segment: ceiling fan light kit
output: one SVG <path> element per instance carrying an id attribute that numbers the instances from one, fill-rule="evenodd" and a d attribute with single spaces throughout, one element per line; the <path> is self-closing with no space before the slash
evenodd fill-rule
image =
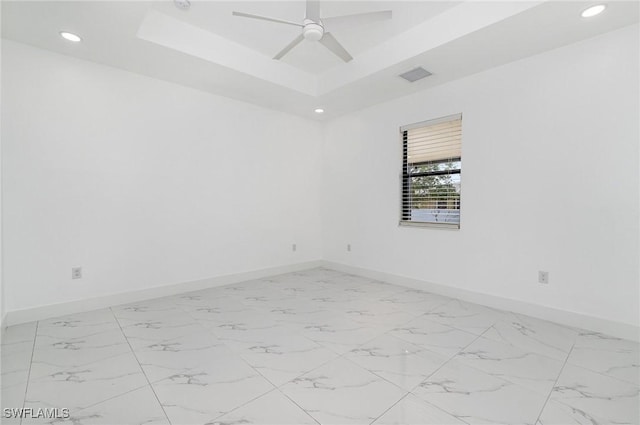
<path id="1" fill-rule="evenodd" d="M 348 52 L 327 29 L 340 29 L 363 25 L 379 21 L 391 19 L 392 15 L 392 11 L 383 11 L 332 17 L 321 19 L 320 14 L 319 1 L 315 0 L 307 0 L 305 18 L 302 23 L 298 23 L 280 19 L 250 14 L 242 12 L 233 11 L 231 15 L 254 19 L 264 20 L 276 23 L 298 26 L 302 28 L 302 33 L 283 49 L 274 56 L 274 59 L 279 60 L 290 51 L 304 40 L 314 41 L 318 41 L 329 50 L 345 62 L 350 62 L 353 58 Z"/>
<path id="2" fill-rule="evenodd" d="M 320 24 L 308 19 L 305 19 L 304 22 L 303 35 L 305 39 L 312 41 L 319 41 L 323 37 L 324 33 L 324 28 Z"/>

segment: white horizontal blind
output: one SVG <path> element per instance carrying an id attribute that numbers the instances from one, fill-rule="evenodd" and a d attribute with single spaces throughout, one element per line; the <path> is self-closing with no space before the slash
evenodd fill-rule
<path id="1" fill-rule="evenodd" d="M 401 128 L 403 148 L 402 181 L 402 201 L 401 224 L 414 223 L 425 223 L 450 227 L 459 227 L 460 219 L 460 184 L 462 151 L 461 153 L 462 115 L 454 115 Z"/>

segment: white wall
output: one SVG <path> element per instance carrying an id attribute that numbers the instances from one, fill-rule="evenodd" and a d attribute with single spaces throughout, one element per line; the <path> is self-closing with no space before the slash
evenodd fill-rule
<path id="1" fill-rule="evenodd" d="M 639 310 L 639 176 L 638 25 L 523 60 L 346 116 L 330 122 L 325 130 L 323 185 L 323 214 L 324 256 L 326 260 L 603 318 L 637 326 Z M 463 113 L 462 229 L 458 230 L 399 228 L 400 126 L 456 113 Z M 537 270 L 550 271 L 550 286 L 537 284 Z M 346 252 L 346 243 L 352 244 L 352 252 Z"/>
<path id="2" fill-rule="evenodd" d="M 4 256 L 5 312 L 324 258 L 335 262 L 638 325 L 639 229 L 638 29 L 636 25 L 345 116 L 324 125 L 156 80 L 2 40 L 2 137 Z M 459 112 L 463 112 L 462 230 L 398 228 L 400 156 L 398 126 Z M 549 270 L 551 285 L 537 285 L 537 270 Z M 84 278 L 70 280 L 71 266 L 83 266 Z"/>
<path id="3" fill-rule="evenodd" d="M 4 331 L 6 311 L 4 305 L 4 294 L 3 271 L 2 228 L 2 193 L 1 189 L 2 185 L 2 170 L 1 166 L 2 160 L 2 140 L 1 129 L 0 132 L 0 339 L 1 341 Z M 0 80 L 1 82 L 2 70 L 2 47 L 3 41 L 0 36 Z M 2 87 L 0 83 L 0 117 L 2 113 L 2 101 L 1 97 Z M 2 18 L 2 7 L 0 7 L 0 23 Z M 1 121 L 0 126 L 1 128 Z"/>
<path id="4" fill-rule="evenodd" d="M 10 311 L 302 262 L 321 259 L 319 188 L 322 137 L 320 124 L 93 63 L 78 60 L 12 42 L 3 41 L 2 118 L 6 308 Z M 72 266 L 82 266 L 84 275 L 79 281 L 70 279 Z M 291 243 L 297 243 L 298 251 L 292 252 Z"/>

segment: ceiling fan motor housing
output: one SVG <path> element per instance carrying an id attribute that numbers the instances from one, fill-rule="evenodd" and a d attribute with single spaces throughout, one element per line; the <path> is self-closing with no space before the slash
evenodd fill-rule
<path id="1" fill-rule="evenodd" d="M 319 23 L 305 18 L 304 22 L 303 35 L 305 39 L 313 41 L 317 41 L 321 39 L 324 34 L 324 30 L 323 26 Z"/>
<path id="2" fill-rule="evenodd" d="M 369 23 L 392 18 L 392 10 L 371 12 L 348 15 L 329 17 L 322 20 L 320 18 L 319 4 L 321 0 L 306 0 L 306 17 L 302 23 L 264 16 L 257 15 L 241 12 L 233 11 L 232 15 L 294 26 L 298 27 L 302 27 L 302 32 L 292 41 L 272 58 L 279 61 L 285 55 L 305 40 L 314 41 L 318 41 L 326 48 L 345 62 L 350 62 L 353 58 L 345 48 L 336 40 L 331 31 L 341 27 L 341 28 L 363 25 Z M 174 0 L 174 2 L 187 2 L 191 0 Z M 325 32 L 325 22 L 329 27 L 329 32 Z"/>

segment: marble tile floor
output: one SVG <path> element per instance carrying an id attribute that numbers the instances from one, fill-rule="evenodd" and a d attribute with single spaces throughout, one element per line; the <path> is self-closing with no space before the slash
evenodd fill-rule
<path id="1" fill-rule="evenodd" d="M 347 274 L 321 268 L 9 327 L 2 342 L 2 424 L 40 424 L 68 422 L 74 424 L 439 424 L 639 424 L 640 401 L 640 349 L 638 343 Z M 6 418 L 4 408 L 69 408 L 70 419 Z"/>

